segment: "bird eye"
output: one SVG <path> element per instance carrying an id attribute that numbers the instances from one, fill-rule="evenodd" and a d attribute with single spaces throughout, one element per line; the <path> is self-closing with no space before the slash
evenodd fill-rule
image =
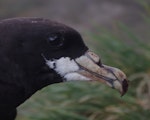
<path id="1" fill-rule="evenodd" d="M 61 35 L 57 34 L 52 34 L 48 37 L 48 41 L 51 47 L 61 47 L 63 44 L 64 39 Z"/>

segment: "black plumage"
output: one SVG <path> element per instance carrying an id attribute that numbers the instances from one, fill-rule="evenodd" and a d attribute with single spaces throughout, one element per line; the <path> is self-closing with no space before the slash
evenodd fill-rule
<path id="1" fill-rule="evenodd" d="M 83 42 L 81 37 L 78 32 L 62 24 L 45 19 L 39 18 L 15 18 L 13 19 L 9 19 L 0 21 L 0 119 L 2 118 L 6 120 L 10 118 L 15 116 L 15 111 L 16 107 L 22 103 L 34 93 L 38 90 L 50 84 L 55 83 L 62 82 L 62 78 L 56 72 L 51 69 L 49 69 L 44 60 L 42 56 L 44 54 L 47 59 L 54 59 L 59 58 L 63 56 L 67 56 L 73 59 L 83 54 L 87 49 Z M 58 39 L 57 41 L 51 43 L 49 40 L 51 36 L 54 36 L 57 35 Z"/>

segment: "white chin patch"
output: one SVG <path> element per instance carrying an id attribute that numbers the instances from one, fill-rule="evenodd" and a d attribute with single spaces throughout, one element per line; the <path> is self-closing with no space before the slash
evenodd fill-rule
<path id="1" fill-rule="evenodd" d="M 79 71 L 80 68 L 79 67 L 76 62 L 72 59 L 72 60 L 68 57 L 61 57 L 60 59 L 48 60 L 46 60 L 46 64 L 52 69 L 56 71 L 58 74 L 64 78 L 65 78 L 66 81 L 81 80 L 90 80 L 90 79 L 81 75 L 76 72 Z"/>

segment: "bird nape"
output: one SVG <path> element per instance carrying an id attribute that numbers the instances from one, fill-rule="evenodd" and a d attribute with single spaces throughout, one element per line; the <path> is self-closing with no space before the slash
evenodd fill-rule
<path id="1" fill-rule="evenodd" d="M 26 100 L 33 94 L 38 90 L 48 85 L 61 82 L 68 81 L 76 80 L 91 81 L 98 81 L 103 83 L 119 91 L 123 96 L 126 92 L 128 87 L 128 82 L 126 79 L 126 75 L 120 70 L 116 68 L 107 66 L 101 63 L 100 59 L 95 53 L 91 52 L 88 48 L 84 43 L 79 33 L 75 30 L 63 24 L 52 21 L 47 19 L 39 18 L 13 18 L 13 19 L 0 20 L 0 84 L 0 119 L 7 120 L 14 120 L 16 116 L 16 108 Z"/>

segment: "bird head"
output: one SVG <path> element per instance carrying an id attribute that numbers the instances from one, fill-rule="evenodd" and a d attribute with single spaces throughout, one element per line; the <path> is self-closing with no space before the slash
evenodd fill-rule
<path id="1" fill-rule="evenodd" d="M 80 34 L 75 30 L 65 25 L 59 23 L 55 23 L 55 26 L 49 26 L 54 29 L 48 33 L 47 36 L 46 40 L 47 42 L 45 52 L 42 52 L 42 56 L 45 61 L 46 65 L 51 69 L 53 69 L 56 73 L 56 74 L 60 75 L 64 82 L 65 81 L 74 81 L 78 80 L 87 81 L 94 82 L 92 81 L 97 81 L 105 84 L 112 88 L 113 88 L 119 91 L 121 95 L 123 95 L 127 92 L 128 88 L 128 83 L 126 75 L 120 69 L 113 67 L 108 66 L 103 64 L 101 61 L 100 57 L 89 49 L 85 44 Z"/>
<path id="2" fill-rule="evenodd" d="M 104 65 L 101 61 L 100 57 L 90 50 L 85 44 L 80 34 L 75 30 L 63 24 L 51 21 L 47 19 L 39 18 L 20 18 L 18 19 L 14 19 L 6 20 L 1 22 L 5 29 L 9 29 L 10 33 L 9 37 L 15 39 L 13 51 L 10 48 L 10 52 L 13 56 L 16 56 L 15 63 L 19 59 L 24 62 L 20 63 L 19 62 L 16 64 L 24 64 L 24 68 L 28 67 L 30 71 L 34 69 L 35 72 L 37 67 L 38 68 L 36 64 L 42 64 L 38 59 L 43 60 L 46 67 L 47 65 L 49 69 L 54 71 L 54 74 L 59 75 L 62 81 L 72 81 L 76 80 L 91 81 L 97 81 L 105 84 L 119 91 L 123 96 L 127 92 L 128 86 L 128 82 L 126 76 L 122 71 L 117 68 Z M 55 79 L 50 78 L 49 81 L 54 81 L 55 84 Z M 8 36 L 8 32 L 7 35 L 2 36 Z M 11 52 L 16 51 L 13 53 Z M 3 32 L 0 33 L 3 34 Z M 17 40 L 17 45 L 16 43 Z M 18 48 L 19 45 L 19 50 Z"/>

